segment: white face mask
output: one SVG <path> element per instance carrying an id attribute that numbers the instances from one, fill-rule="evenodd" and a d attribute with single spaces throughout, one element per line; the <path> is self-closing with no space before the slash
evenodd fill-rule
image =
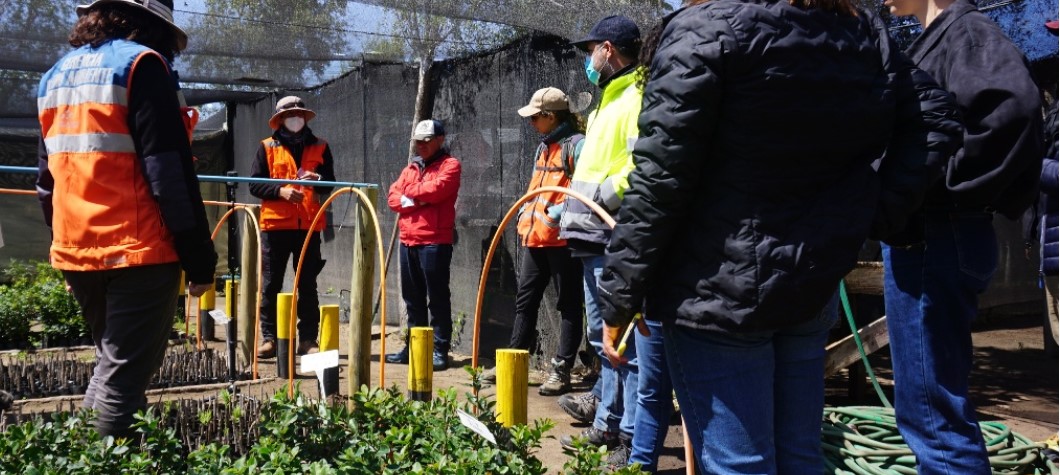
<path id="1" fill-rule="evenodd" d="M 285 128 L 294 133 L 297 133 L 301 131 L 305 125 L 305 118 L 298 116 L 292 116 L 284 119 L 284 124 Z"/>

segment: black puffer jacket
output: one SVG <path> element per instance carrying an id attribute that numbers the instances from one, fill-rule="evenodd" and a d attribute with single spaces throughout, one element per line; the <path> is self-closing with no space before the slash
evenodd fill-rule
<path id="1" fill-rule="evenodd" d="M 893 46 L 880 20 L 865 11 L 854 17 L 796 8 L 783 1 L 716 0 L 671 14 L 651 67 L 639 123 L 641 136 L 634 150 L 635 165 L 608 251 L 600 286 L 605 321 L 614 326 L 628 321 L 646 299 L 648 317 L 699 329 L 740 332 L 772 329 L 804 321 L 816 314 L 854 264 L 859 248 L 871 231 L 879 238 L 903 226 L 907 214 L 918 206 L 926 189 L 939 175 L 943 161 L 958 147 L 962 131 L 954 104 L 929 76 L 918 70 Z M 872 165 L 887 150 L 878 173 Z"/>

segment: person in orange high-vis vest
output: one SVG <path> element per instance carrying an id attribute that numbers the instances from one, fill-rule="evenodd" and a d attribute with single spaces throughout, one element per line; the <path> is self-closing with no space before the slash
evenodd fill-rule
<path id="1" fill-rule="evenodd" d="M 96 412 L 95 426 L 103 436 L 133 437 L 133 414 L 146 407 L 145 390 L 162 362 L 172 328 L 182 268 L 191 284 L 188 291 L 196 297 L 213 286 L 216 257 L 195 171 L 182 99 L 171 62 L 188 41 L 185 33 L 173 23 L 171 0 L 100 0 L 76 8 L 79 18 L 70 35 L 71 50 L 43 75 L 38 92 L 41 144 L 37 187 L 46 223 L 52 228 L 51 262 L 64 276 L 92 333 L 97 361 L 82 404 Z"/>
<path id="2" fill-rule="evenodd" d="M 540 194 L 525 204 L 519 215 L 517 228 L 523 248 L 515 304 L 515 314 L 509 348 L 532 350 L 536 346 L 538 311 L 545 291 L 551 280 L 557 292 L 557 309 L 560 314 L 559 346 L 550 362 L 550 376 L 539 388 L 540 395 L 557 396 L 570 391 L 570 375 L 583 334 L 583 298 L 582 267 L 580 261 L 571 257 L 566 241 L 559 238 L 559 218 L 565 205 L 566 195 L 554 192 Z M 535 92 L 528 104 L 517 111 L 519 115 L 528 119 L 531 126 L 542 138 L 534 154 L 534 170 L 527 192 L 546 186 L 568 187 L 584 136 L 581 118 L 571 111 L 567 95 L 557 88 L 549 87 Z M 492 371 L 485 376 L 490 380 Z"/>
<path id="3" fill-rule="evenodd" d="M 325 265 L 320 250 L 320 232 L 326 227 L 326 219 L 322 218 L 310 229 L 314 217 L 320 209 L 321 198 L 330 193 L 331 187 L 302 186 L 255 183 L 248 186 L 252 195 L 261 199 L 260 224 L 262 232 L 262 284 L 264 288 L 261 303 L 261 330 L 263 341 L 258 351 L 258 358 L 273 358 L 276 353 L 276 296 L 282 289 L 288 259 L 292 257 L 292 268 L 297 269 L 299 256 L 307 234 L 311 234 L 299 283 L 297 305 L 298 354 L 315 353 L 318 349 L 319 314 L 316 278 Z M 313 133 L 306 124 L 316 116 L 298 96 L 287 96 L 278 101 L 268 124 L 275 132 L 261 142 L 251 174 L 255 178 L 319 181 L 335 181 L 332 154 L 327 142 Z"/>

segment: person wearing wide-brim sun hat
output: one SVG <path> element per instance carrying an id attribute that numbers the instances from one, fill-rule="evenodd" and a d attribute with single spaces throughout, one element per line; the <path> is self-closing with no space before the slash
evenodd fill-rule
<path id="1" fill-rule="evenodd" d="M 297 308 L 298 354 L 315 353 L 318 349 L 319 314 L 316 278 L 324 266 L 320 248 L 320 233 L 327 224 L 323 217 L 310 229 L 314 217 L 320 209 L 320 198 L 330 193 L 331 187 L 285 185 L 254 183 L 249 186 L 251 194 L 261 200 L 260 226 L 262 231 L 262 276 L 261 325 L 262 343 L 257 352 L 259 358 L 275 357 L 277 335 L 276 296 L 282 289 L 287 261 L 291 258 L 292 268 L 297 269 L 299 255 L 308 232 L 311 236 L 302 267 L 303 273 L 299 282 Z M 285 96 L 278 101 L 268 123 L 274 134 L 262 140 L 252 167 L 251 177 L 311 181 L 335 181 L 332 152 L 326 140 L 315 135 L 306 124 L 317 116 L 299 96 Z"/>
<path id="2" fill-rule="evenodd" d="M 197 297 L 213 286 L 216 257 L 193 163 L 188 129 L 171 60 L 187 45 L 187 35 L 173 23 L 172 0 L 99 0 L 76 8 L 79 18 L 69 38 L 74 48 L 43 75 L 37 96 L 42 137 L 37 188 L 47 224 L 52 228 L 51 264 L 62 272 L 89 326 L 96 348 L 97 362 L 84 398 L 84 407 L 97 411 L 96 428 L 103 436 L 132 437 L 133 414 L 145 407 L 145 392 L 152 376 L 161 364 L 174 317 L 182 267 L 189 283 L 189 292 Z"/>

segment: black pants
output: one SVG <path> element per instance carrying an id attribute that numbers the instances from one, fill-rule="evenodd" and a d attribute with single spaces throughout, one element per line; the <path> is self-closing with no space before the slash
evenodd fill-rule
<path id="1" fill-rule="evenodd" d="M 279 230 L 262 232 L 262 268 L 263 292 L 261 304 L 261 332 L 264 340 L 275 340 L 277 335 L 276 296 L 282 290 L 288 258 L 293 255 L 292 270 L 297 268 L 298 260 L 306 235 L 305 230 Z M 298 287 L 297 304 L 297 339 L 292 335 L 294 341 L 316 341 L 319 329 L 319 304 L 316 279 L 324 265 L 320 251 L 320 234 L 312 231 L 312 236 L 308 245 Z"/>
<path id="2" fill-rule="evenodd" d="M 569 249 L 564 247 L 555 247 L 525 248 L 524 256 L 518 278 L 518 286 L 516 298 L 515 317 L 509 348 L 530 350 L 536 345 L 538 313 L 541 301 L 549 282 L 553 283 L 558 294 L 557 309 L 560 313 L 559 347 L 556 354 L 556 358 L 572 366 L 582 339 L 583 319 L 583 305 L 582 266 L 580 261 L 571 257 Z"/>
<path id="3" fill-rule="evenodd" d="M 452 330 L 450 282 L 450 270 L 453 248 L 452 244 L 440 244 L 409 246 L 402 244 L 400 248 L 402 295 L 409 316 L 408 327 L 433 326 L 434 349 L 437 353 L 449 354 Z"/>
<path id="4" fill-rule="evenodd" d="M 134 421 L 134 413 L 146 407 L 145 393 L 152 378 L 162 364 L 175 313 L 180 276 L 180 264 L 172 263 L 96 271 L 63 271 L 64 276 L 81 308 L 84 317 L 92 333 L 97 361 L 83 401 L 84 407 L 98 411 L 95 427 L 102 435 L 127 436 L 133 435 L 129 427 Z"/>

